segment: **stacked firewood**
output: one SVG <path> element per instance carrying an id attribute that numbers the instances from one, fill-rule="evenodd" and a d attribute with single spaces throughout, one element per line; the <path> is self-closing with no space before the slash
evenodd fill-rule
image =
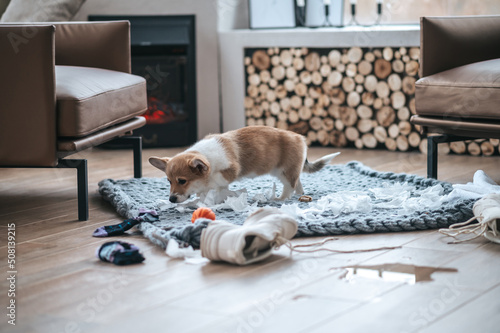
<path id="1" fill-rule="evenodd" d="M 421 136 L 419 129 L 409 121 L 412 114 L 415 114 L 415 82 L 418 78 L 418 61 L 420 51 L 418 47 L 404 47 L 366 48 L 353 47 L 338 49 L 280 48 L 258 49 L 246 49 L 245 63 L 246 75 L 246 94 L 244 102 L 247 125 L 263 125 L 291 130 L 306 136 L 308 144 L 319 144 L 325 146 L 367 148 L 383 148 L 393 151 L 426 150 L 425 137 Z M 498 152 L 498 142 L 474 142 L 468 143 L 441 144 L 440 150 L 450 150 L 461 154 L 462 145 L 466 146 L 462 153 L 468 151 L 475 155 L 478 145 L 480 153 L 489 154 L 491 149 Z"/>
<path id="2" fill-rule="evenodd" d="M 446 154 L 450 153 L 461 154 L 469 154 L 475 156 L 483 155 L 484 156 L 490 156 L 499 153 L 500 149 L 500 139 L 475 139 L 477 140 L 472 140 L 452 142 L 448 144 L 439 144 L 438 149 L 439 153 Z M 420 149 L 423 153 L 427 153 L 427 139 L 422 139 Z"/>

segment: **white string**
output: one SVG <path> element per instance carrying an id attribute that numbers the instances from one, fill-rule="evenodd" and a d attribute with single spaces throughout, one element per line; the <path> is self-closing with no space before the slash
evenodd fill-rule
<path id="1" fill-rule="evenodd" d="M 456 240 L 447 243 L 450 244 L 456 244 L 461 243 L 467 241 L 473 240 L 481 236 L 486 232 L 488 227 L 487 223 L 480 223 L 479 221 L 475 224 L 470 224 L 478 218 L 474 216 L 470 219 L 466 221 L 453 224 L 447 229 L 439 229 L 439 233 L 452 237 Z M 464 239 L 459 239 L 458 236 L 464 234 L 474 234 L 475 236 L 470 238 Z M 477 233 L 478 229 L 481 232 Z"/>
<path id="2" fill-rule="evenodd" d="M 283 245 L 289 248 L 291 253 L 293 252 L 304 253 L 312 253 L 322 251 L 326 251 L 336 253 L 342 253 L 346 254 L 353 253 L 358 253 L 375 251 L 390 250 L 401 248 L 403 246 L 386 247 L 372 248 L 368 249 L 348 250 L 337 250 L 323 247 L 314 249 L 306 250 L 300 250 L 297 248 L 303 247 L 320 246 L 330 241 L 337 240 L 340 238 L 332 237 L 327 238 L 320 242 L 316 242 L 307 244 L 300 244 L 294 245 L 287 239 L 283 237 L 279 236 L 276 240 L 273 247 L 277 249 L 282 245 Z"/>

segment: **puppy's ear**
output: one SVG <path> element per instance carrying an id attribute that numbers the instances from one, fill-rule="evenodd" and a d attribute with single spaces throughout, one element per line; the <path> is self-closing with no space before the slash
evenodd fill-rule
<path id="1" fill-rule="evenodd" d="M 149 160 L 150 164 L 151 164 L 157 168 L 165 172 L 166 170 L 167 164 L 170 159 L 170 158 L 167 157 L 163 158 L 152 156 L 154 157 L 150 157 Z"/>
<path id="2" fill-rule="evenodd" d="M 199 174 L 203 174 L 207 172 L 209 168 L 208 163 L 208 162 L 198 158 L 195 158 L 190 161 L 189 165 L 194 172 Z"/>

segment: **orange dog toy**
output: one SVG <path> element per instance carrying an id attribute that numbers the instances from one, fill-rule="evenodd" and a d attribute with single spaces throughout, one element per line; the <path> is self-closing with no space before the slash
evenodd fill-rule
<path id="1" fill-rule="evenodd" d="M 210 208 L 204 207 L 200 207 L 193 212 L 191 222 L 193 223 L 199 218 L 205 218 L 213 220 L 217 219 L 216 218 L 215 214 Z"/>

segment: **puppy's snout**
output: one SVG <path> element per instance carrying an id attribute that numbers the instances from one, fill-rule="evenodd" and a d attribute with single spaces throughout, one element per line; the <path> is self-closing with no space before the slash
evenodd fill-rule
<path id="1" fill-rule="evenodd" d="M 176 203 L 178 199 L 177 196 L 174 195 L 170 195 L 169 200 L 170 202 L 175 203 Z"/>

